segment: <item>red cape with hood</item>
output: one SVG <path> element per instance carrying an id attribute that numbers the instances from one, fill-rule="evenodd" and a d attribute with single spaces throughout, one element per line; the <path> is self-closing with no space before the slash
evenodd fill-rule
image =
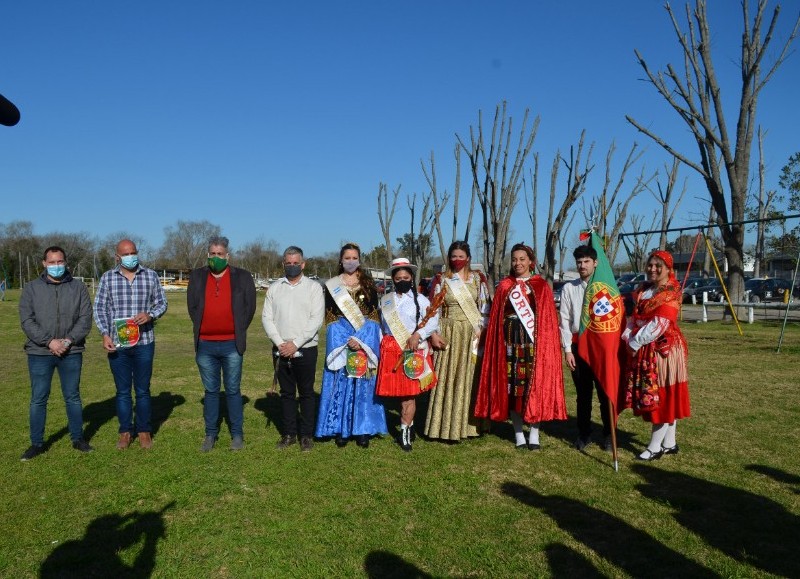
<path id="1" fill-rule="evenodd" d="M 546 281 L 539 276 L 533 276 L 525 283 L 531 288 L 534 299 L 532 306 L 535 313 L 535 352 L 534 369 L 529 391 L 529 397 L 525 402 L 523 420 L 530 424 L 546 421 L 567 419 L 565 400 L 561 350 L 556 308 L 552 291 Z M 508 276 L 497 286 L 487 329 L 484 354 L 474 416 L 481 418 L 488 417 L 496 421 L 506 421 L 509 411 L 509 399 L 505 340 L 503 333 L 504 309 L 510 292 L 517 283 L 516 277 Z"/>

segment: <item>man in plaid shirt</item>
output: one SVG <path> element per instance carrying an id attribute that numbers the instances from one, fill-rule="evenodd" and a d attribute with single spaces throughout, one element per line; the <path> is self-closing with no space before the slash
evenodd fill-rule
<path id="1" fill-rule="evenodd" d="M 137 246 L 130 240 L 123 239 L 116 246 L 117 267 L 104 273 L 101 278 L 94 304 L 95 322 L 101 334 L 116 387 L 116 408 L 119 421 L 119 437 L 117 448 L 121 450 L 128 448 L 134 435 L 138 437 L 141 448 L 148 449 L 152 447 L 150 386 L 155 346 L 154 321 L 167 311 L 167 301 L 157 273 L 151 269 L 139 266 Z M 124 343 L 120 339 L 115 321 L 123 319 L 138 327 L 138 341 L 132 344 Z M 136 398 L 135 421 L 131 394 L 132 387 Z"/>

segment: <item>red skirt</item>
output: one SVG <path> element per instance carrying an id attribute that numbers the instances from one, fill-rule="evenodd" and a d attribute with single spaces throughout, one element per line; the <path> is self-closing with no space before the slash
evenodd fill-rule
<path id="1" fill-rule="evenodd" d="M 655 355 L 658 385 L 659 404 L 655 409 L 647 411 L 634 411 L 634 413 L 641 416 L 645 421 L 657 424 L 671 423 L 678 419 L 690 418 L 691 412 L 687 373 L 688 369 L 686 355 L 683 345 L 679 342 L 672 345 L 665 358 L 659 354 Z M 642 354 L 646 347 L 638 351 Z"/>
<path id="2" fill-rule="evenodd" d="M 402 368 L 402 364 L 394 370 L 403 352 L 396 340 L 391 335 L 387 335 L 382 338 L 380 349 L 380 355 L 376 391 L 379 396 L 394 397 L 413 397 L 436 386 L 437 379 L 435 374 L 432 381 L 425 389 L 421 388 L 419 380 L 408 378 Z M 433 368 L 432 356 L 429 351 L 427 358 L 428 365 Z"/>

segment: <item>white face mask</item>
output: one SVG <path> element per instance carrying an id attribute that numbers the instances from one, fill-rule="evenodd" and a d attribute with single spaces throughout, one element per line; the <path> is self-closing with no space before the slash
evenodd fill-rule
<path id="1" fill-rule="evenodd" d="M 342 260 L 342 266 L 345 272 L 349 274 L 354 272 L 359 268 L 360 263 L 358 259 L 352 260 Z"/>

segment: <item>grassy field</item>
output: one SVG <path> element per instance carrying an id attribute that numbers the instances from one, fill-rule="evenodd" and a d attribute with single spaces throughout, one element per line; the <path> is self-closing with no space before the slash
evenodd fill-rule
<path id="1" fill-rule="evenodd" d="M 25 464 L 18 459 L 28 445 L 29 384 L 17 309 L 19 293 L 12 291 L 0 305 L 0 354 L 2 358 L 0 441 L 4 493 L 0 508 L 0 576 L 155 577 L 534 577 L 631 576 L 714 577 L 800 576 L 800 398 L 798 394 L 800 327 L 790 323 L 780 355 L 775 353 L 780 327 L 774 323 L 745 326 L 742 338 L 730 324 L 683 324 L 690 345 L 690 384 L 694 417 L 678 424 L 680 454 L 642 465 L 633 460 L 649 438 L 649 426 L 626 411 L 619 421 L 620 470 L 614 473 L 609 455 L 593 444 L 584 455 L 574 450 L 575 420 L 544 425 L 541 453 L 514 451 L 509 425 L 497 424 L 489 436 L 455 445 L 419 440 L 408 455 L 388 437 L 374 441 L 369 449 L 318 442 L 312 452 L 277 451 L 279 409 L 276 398 L 267 394 L 272 384 L 272 364 L 258 315 L 251 328 L 243 378 L 246 450 L 230 453 L 225 432 L 214 451 L 203 455 L 202 389 L 193 355 L 190 324 L 183 294 L 169 294 L 170 310 L 158 325 L 153 392 L 156 424 L 154 449 L 117 451 L 112 378 L 95 329 L 90 336 L 82 380 L 85 429 L 97 451 L 85 456 L 71 449 L 57 378 L 50 401 L 46 434 L 49 452 Z M 574 389 L 567 378 L 568 409 L 574 414 Z M 388 406 L 391 431 L 398 426 L 396 407 Z"/>

